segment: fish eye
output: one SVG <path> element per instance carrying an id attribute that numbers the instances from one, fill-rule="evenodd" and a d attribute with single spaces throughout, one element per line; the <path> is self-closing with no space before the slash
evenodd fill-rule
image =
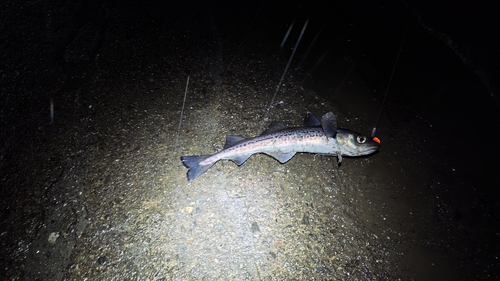
<path id="1" fill-rule="evenodd" d="M 357 142 L 361 144 L 366 142 L 366 139 L 368 139 L 364 136 L 361 135 L 357 136 Z"/>

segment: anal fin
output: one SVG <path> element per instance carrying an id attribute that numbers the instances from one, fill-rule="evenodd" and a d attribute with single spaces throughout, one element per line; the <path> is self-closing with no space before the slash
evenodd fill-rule
<path id="1" fill-rule="evenodd" d="M 248 154 L 250 155 L 243 155 L 233 158 L 229 159 L 231 160 L 237 164 L 239 166 L 243 164 L 252 154 Z"/>
<path id="2" fill-rule="evenodd" d="M 276 159 L 281 163 L 285 163 L 291 159 L 296 153 L 297 152 L 290 152 L 286 153 L 278 152 L 266 152 L 264 153 Z"/>

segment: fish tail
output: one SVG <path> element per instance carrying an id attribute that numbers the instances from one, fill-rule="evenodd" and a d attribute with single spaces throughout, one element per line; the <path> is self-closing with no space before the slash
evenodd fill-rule
<path id="1" fill-rule="evenodd" d="M 190 181 L 196 178 L 209 169 L 215 162 L 211 164 L 207 165 L 200 165 L 200 161 L 201 162 L 211 156 L 212 155 L 197 155 L 193 156 L 181 156 L 181 160 L 184 166 L 188 168 L 187 177 L 188 181 Z"/>

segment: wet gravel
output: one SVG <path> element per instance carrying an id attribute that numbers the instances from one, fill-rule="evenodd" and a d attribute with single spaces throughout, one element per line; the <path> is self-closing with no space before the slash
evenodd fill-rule
<path id="1" fill-rule="evenodd" d="M 34 21 L 11 16 L 4 19 L 6 31 L 20 30 L 26 33 L 26 42 L 21 49 L 7 48 L 13 57 L 2 71 L 2 148 L 0 180 L 2 186 L 1 241 L 4 253 L 0 260 L 3 280 L 388 280 L 494 280 L 498 274 L 491 231 L 481 231 L 490 221 L 478 193 L 444 152 L 432 150 L 438 137 L 428 123 L 405 111 L 384 115 L 380 126 L 381 152 L 369 157 L 345 159 L 340 169 L 333 157 L 299 154 L 284 165 L 265 155 L 254 155 L 240 168 L 230 161 L 221 161 L 194 181 L 188 182 L 179 156 L 214 153 L 222 149 L 225 135 L 257 136 L 273 119 L 299 127 L 307 110 L 321 115 L 329 111 L 336 112 L 339 126 L 363 132 L 372 124 L 368 117 L 355 114 L 359 110 L 377 113 L 380 101 L 364 88 L 362 78 L 354 76 L 344 83 L 341 76 L 327 82 L 312 78 L 304 85 L 305 72 L 299 68 L 292 68 L 282 83 L 273 106 L 268 108 L 290 54 L 280 49 L 272 33 L 256 32 L 264 27 L 282 30 L 272 22 L 257 21 L 250 27 L 251 18 L 242 17 L 248 29 L 227 27 L 230 18 L 246 15 L 236 13 L 221 21 L 222 7 L 201 5 L 186 15 L 186 4 L 159 5 L 156 9 L 169 7 L 167 20 L 159 21 L 161 12 L 134 5 L 103 2 L 58 5 L 32 2 L 25 4 L 4 4 L 6 10 L 18 15 L 36 14 L 38 9 L 51 13 Z M 351 111 L 333 101 L 329 84 L 345 83 L 342 89 L 364 103 Z M 49 114 L 50 98 L 54 101 L 55 117 L 52 125 Z M 184 91 L 188 75 L 190 80 L 180 124 Z M 45 21 L 44 29 L 29 30 Z M 453 193 L 454 189 L 467 191 L 466 195 Z M 37 54 L 40 46 L 48 55 Z"/>

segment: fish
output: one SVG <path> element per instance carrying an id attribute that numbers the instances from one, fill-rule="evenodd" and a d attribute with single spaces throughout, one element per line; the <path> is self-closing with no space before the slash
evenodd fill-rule
<path id="1" fill-rule="evenodd" d="M 369 155 L 377 151 L 381 145 L 380 140 L 375 137 L 371 138 L 347 129 L 337 128 L 337 121 L 334 112 L 329 112 L 322 116 L 321 121 L 311 112 L 307 112 L 303 127 L 289 127 L 280 122 L 272 122 L 268 128 L 259 136 L 252 138 L 247 138 L 227 134 L 224 149 L 212 155 L 203 155 L 181 156 L 182 163 L 188 169 L 187 176 L 188 181 L 194 180 L 209 169 L 220 160 L 231 160 L 239 166 L 246 162 L 249 157 L 257 153 L 264 153 L 274 158 L 283 164 L 289 161 L 296 153 L 301 152 L 332 156 L 337 156 L 339 166 L 342 161 L 342 156 L 348 156 L 352 157 Z"/>

